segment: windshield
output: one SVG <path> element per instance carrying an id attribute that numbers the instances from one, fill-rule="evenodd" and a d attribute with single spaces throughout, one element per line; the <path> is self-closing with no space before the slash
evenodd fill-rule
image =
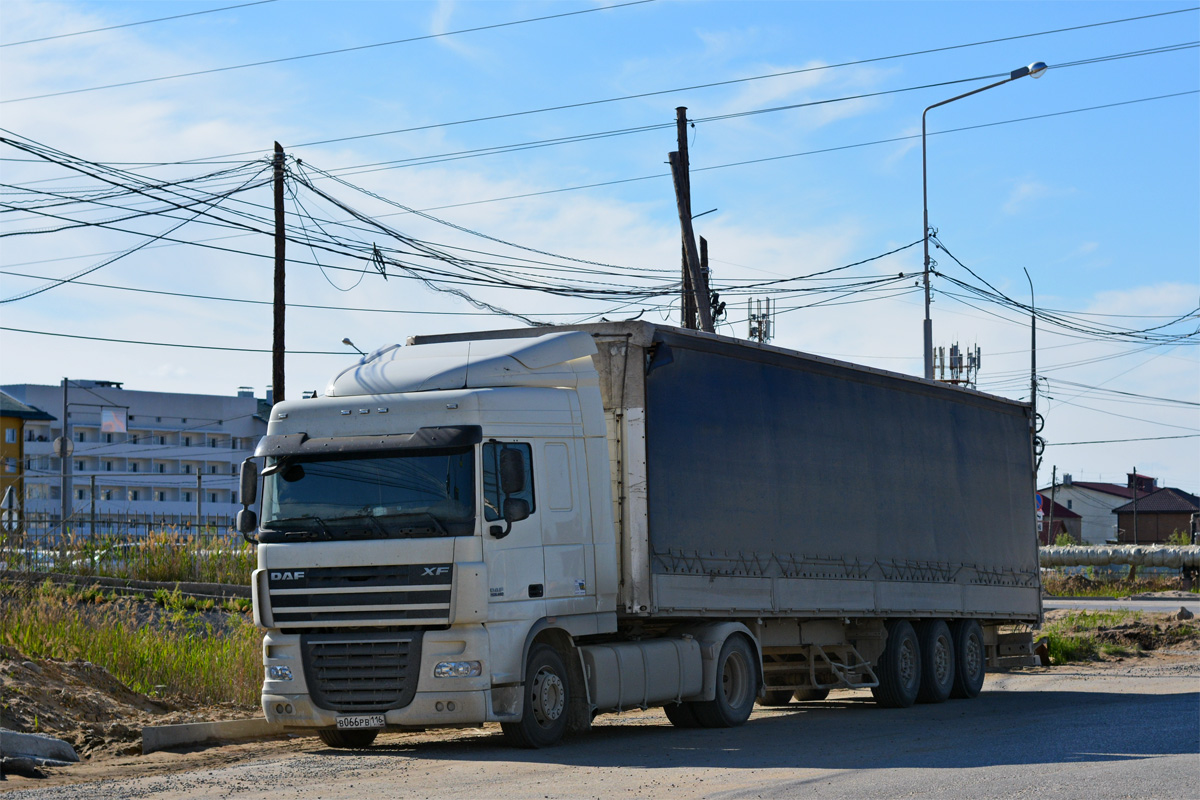
<path id="1" fill-rule="evenodd" d="M 466 536 L 474 533 L 474 449 L 468 447 L 409 455 L 328 459 L 283 458 L 275 465 L 278 469 L 265 477 L 262 505 L 263 521 L 260 530 L 261 542 L 303 539 L 395 538 L 418 536 Z"/>

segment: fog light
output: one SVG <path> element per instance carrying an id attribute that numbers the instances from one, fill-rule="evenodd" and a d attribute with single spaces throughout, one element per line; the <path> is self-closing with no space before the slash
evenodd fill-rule
<path id="1" fill-rule="evenodd" d="M 433 673 L 435 678 L 462 678 L 479 676 L 482 672 L 481 661 L 456 661 L 454 662 L 441 662 L 436 665 Z"/>
<path id="2" fill-rule="evenodd" d="M 268 677 L 272 680 L 289 681 L 293 680 L 293 676 L 290 667 L 286 666 L 269 666 L 267 669 Z"/>

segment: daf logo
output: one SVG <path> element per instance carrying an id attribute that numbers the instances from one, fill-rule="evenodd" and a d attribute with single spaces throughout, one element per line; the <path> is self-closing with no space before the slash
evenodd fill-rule
<path id="1" fill-rule="evenodd" d="M 437 567 L 424 567 L 423 576 L 440 576 L 449 573 L 451 567 L 445 566 L 439 566 Z"/>
<path id="2" fill-rule="evenodd" d="M 304 570 L 296 570 L 294 571 L 271 572 L 269 576 L 272 581 L 287 581 L 300 580 L 304 578 L 305 574 Z"/>

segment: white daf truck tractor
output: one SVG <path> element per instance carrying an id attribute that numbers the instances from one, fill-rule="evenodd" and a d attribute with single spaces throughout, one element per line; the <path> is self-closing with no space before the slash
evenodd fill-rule
<path id="1" fill-rule="evenodd" d="M 977 696 L 988 668 L 1019 649 L 1000 627 L 1041 622 L 1029 406 L 974 391 L 731 338 L 637 322 L 419 337 L 374 351 L 334 377 L 320 397 L 276 404 L 254 459 L 244 468 L 239 529 L 258 543 L 253 589 L 255 622 L 265 630 L 262 705 L 269 721 L 315 730 L 331 747 L 368 747 L 379 731 L 500 723 L 506 738 L 522 748 L 555 745 L 568 731 L 585 731 L 596 714 L 661 706 L 676 727 L 729 727 L 744 724 L 755 706 L 824 699 L 832 688 L 870 689 L 879 706 L 891 708 Z M 262 474 L 261 511 L 251 510 Z"/>

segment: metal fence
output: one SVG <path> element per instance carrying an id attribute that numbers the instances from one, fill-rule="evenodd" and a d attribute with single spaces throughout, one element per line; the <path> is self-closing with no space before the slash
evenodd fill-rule
<path id="1" fill-rule="evenodd" d="M 24 572 L 48 572 L 154 581 L 178 581 L 247 584 L 256 559 L 254 549 L 235 529 L 233 515 L 138 514 L 126 513 L 69 516 L 64 526 L 61 516 L 48 512 L 25 513 L 16 526 L 9 521 L 0 535 L 0 569 Z"/>

